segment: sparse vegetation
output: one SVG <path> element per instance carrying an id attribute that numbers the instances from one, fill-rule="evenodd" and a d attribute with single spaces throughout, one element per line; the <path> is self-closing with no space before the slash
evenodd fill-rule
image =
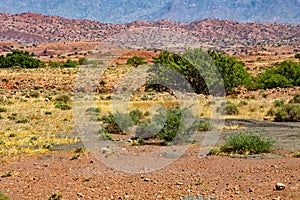
<path id="1" fill-rule="evenodd" d="M 139 56 L 134 56 L 127 59 L 127 64 L 131 65 L 135 67 L 138 67 L 140 65 L 147 64 L 147 63 L 144 58 L 143 58 Z"/>
<path id="2" fill-rule="evenodd" d="M 48 199 L 49 200 L 57 200 L 62 199 L 63 195 L 62 197 L 62 194 L 60 194 L 52 193 Z"/>
<path id="3" fill-rule="evenodd" d="M 300 95 L 298 94 L 296 94 L 292 100 L 286 104 L 284 102 L 286 101 L 282 100 L 275 100 L 273 104 L 276 107 L 274 108 L 270 108 L 267 113 L 267 116 L 274 116 L 274 121 L 279 122 L 299 122 L 300 120 Z"/>
<path id="4" fill-rule="evenodd" d="M 69 105 L 63 102 L 62 102 L 58 101 L 60 102 L 55 103 L 55 108 L 63 110 L 69 110 L 73 108 Z"/>
<path id="5" fill-rule="evenodd" d="M 67 103 L 71 101 L 71 97 L 69 95 L 64 94 L 57 96 L 55 99 L 55 101 L 60 102 Z"/>
<path id="6" fill-rule="evenodd" d="M 76 62 L 69 59 L 65 62 L 65 63 L 61 65 L 61 67 L 66 68 L 76 68 L 77 67 L 77 63 Z"/>
<path id="7" fill-rule="evenodd" d="M 274 120 L 278 122 L 300 122 L 300 104 L 286 104 L 281 107 L 277 108 L 277 110 L 275 112 L 275 116 Z"/>
<path id="8" fill-rule="evenodd" d="M 198 126 L 198 131 L 207 131 L 212 130 L 213 127 L 210 121 L 201 121 Z"/>
<path id="9" fill-rule="evenodd" d="M 0 200 L 8 200 L 10 199 L 6 196 L 0 191 Z"/>
<path id="10" fill-rule="evenodd" d="M 225 102 L 222 102 L 221 106 L 217 108 L 217 112 L 221 113 L 223 115 L 235 115 L 239 114 L 239 110 L 237 106 L 231 102 L 229 101 Z"/>

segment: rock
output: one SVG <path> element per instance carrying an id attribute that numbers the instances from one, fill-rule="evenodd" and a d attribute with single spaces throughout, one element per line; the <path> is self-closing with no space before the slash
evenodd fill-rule
<path id="1" fill-rule="evenodd" d="M 278 197 L 271 199 L 274 200 L 281 200 L 281 197 L 279 195 Z"/>
<path id="2" fill-rule="evenodd" d="M 275 187 L 276 190 L 284 190 L 286 186 L 282 183 L 277 183 Z"/>
<path id="3" fill-rule="evenodd" d="M 177 185 L 183 185 L 183 183 L 181 182 L 176 182 Z"/>
<path id="4" fill-rule="evenodd" d="M 108 148 L 104 147 L 100 149 L 101 153 L 104 154 L 111 154 L 112 152 L 112 150 Z"/>

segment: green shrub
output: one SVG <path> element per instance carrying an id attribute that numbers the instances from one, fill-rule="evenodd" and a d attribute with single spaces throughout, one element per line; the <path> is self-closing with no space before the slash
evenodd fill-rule
<path id="1" fill-rule="evenodd" d="M 221 106 L 217 108 L 217 112 L 221 113 L 223 115 L 235 115 L 239 114 L 239 110 L 237 106 L 229 101 L 225 102 L 222 102 Z"/>
<path id="2" fill-rule="evenodd" d="M 285 102 L 285 100 L 275 100 L 273 103 L 274 106 L 277 107 L 283 106 Z"/>
<path id="3" fill-rule="evenodd" d="M 143 118 L 143 112 L 138 109 L 136 109 L 129 112 L 130 116 L 135 123 L 135 124 L 139 124 L 141 119 Z"/>
<path id="4" fill-rule="evenodd" d="M 27 118 L 21 118 L 17 120 L 16 123 L 28 123 L 31 121 Z"/>
<path id="5" fill-rule="evenodd" d="M 0 191 L 0 200 L 8 200 L 10 199 L 6 196 Z"/>
<path id="6" fill-rule="evenodd" d="M 55 103 L 55 108 L 63 110 L 69 110 L 73 108 L 69 105 L 63 102 L 62 102 L 58 101 L 60 102 Z"/>
<path id="7" fill-rule="evenodd" d="M 17 133 L 13 132 L 9 134 L 8 137 L 16 137 L 17 135 Z"/>
<path id="8" fill-rule="evenodd" d="M 86 112 L 99 113 L 101 112 L 101 108 L 97 107 L 89 107 L 91 108 L 87 108 L 86 111 Z"/>
<path id="9" fill-rule="evenodd" d="M 270 108 L 267 112 L 267 116 L 274 116 L 276 112 L 276 110 L 272 108 Z"/>
<path id="10" fill-rule="evenodd" d="M 198 126 L 198 131 L 207 131 L 212 130 L 213 127 L 210 121 L 201 121 Z"/>
<path id="11" fill-rule="evenodd" d="M 300 93 L 297 93 L 289 103 L 291 103 L 300 104 Z"/>
<path id="12" fill-rule="evenodd" d="M 218 154 L 218 150 L 213 148 L 214 149 L 211 149 L 208 153 L 208 155 L 217 155 Z"/>
<path id="13" fill-rule="evenodd" d="M 53 143 L 47 142 L 44 144 L 43 144 L 42 148 L 45 149 L 51 149 L 53 147 Z"/>
<path id="14" fill-rule="evenodd" d="M 38 98 L 40 94 L 38 91 L 31 91 L 29 94 L 30 97 L 34 98 Z"/>
<path id="15" fill-rule="evenodd" d="M 55 101 L 60 102 L 67 103 L 71 101 L 71 100 L 70 96 L 66 95 L 67 94 L 63 94 L 58 96 L 55 98 Z"/>
<path id="16" fill-rule="evenodd" d="M 192 116 L 192 115 L 189 109 L 181 109 L 177 107 L 173 107 L 175 108 L 169 108 L 164 111 L 164 109 L 160 109 L 158 113 L 153 116 L 152 120 L 156 127 L 154 128 L 161 127 L 163 128 L 154 136 L 165 141 L 165 145 L 171 142 L 175 143 L 179 142 L 183 142 L 187 140 L 189 135 L 198 128 L 197 127 L 198 122 L 195 123 L 191 125 L 189 125 L 187 120 L 189 120 L 182 116 Z M 179 130 L 180 125 L 181 127 L 182 130 Z"/>
<path id="17" fill-rule="evenodd" d="M 134 56 L 127 59 L 127 64 L 131 65 L 135 67 L 138 67 L 140 65 L 146 64 L 148 63 L 144 60 L 145 59 L 139 56 Z"/>
<path id="18" fill-rule="evenodd" d="M 300 122 L 300 104 L 287 104 L 283 106 L 278 108 L 277 109 L 275 112 L 275 116 L 274 120 L 277 122 Z"/>
<path id="19" fill-rule="evenodd" d="M 76 68 L 77 67 L 77 63 L 76 62 L 69 59 L 63 64 L 62 65 L 61 67 L 66 68 Z"/>
<path id="20" fill-rule="evenodd" d="M 55 62 L 49 61 L 48 64 L 49 67 L 57 68 L 61 67 L 61 64 L 57 62 Z"/>
<path id="21" fill-rule="evenodd" d="M 0 107 L 0 113 L 3 112 L 7 112 L 7 108 L 4 107 Z"/>
<path id="22" fill-rule="evenodd" d="M 129 115 L 117 112 L 118 113 L 113 114 L 111 113 L 107 116 L 103 116 L 100 120 L 108 125 L 102 130 L 106 133 L 113 134 L 126 134 L 126 133 L 128 130 L 128 128 L 133 126 L 134 125 L 135 125 L 133 120 L 131 119 Z M 125 130 L 123 130 L 119 127 L 121 127 Z"/>
<path id="23" fill-rule="evenodd" d="M 60 194 L 52 193 L 48 199 L 49 200 L 57 200 L 62 199 L 63 195 L 62 197 L 62 194 Z"/>
<path id="24" fill-rule="evenodd" d="M 243 100 L 241 100 L 238 105 L 240 108 L 240 106 L 244 106 L 248 105 L 248 102 Z"/>
<path id="25" fill-rule="evenodd" d="M 251 133 L 238 133 L 233 135 L 229 136 L 228 140 L 225 145 L 220 148 L 221 153 L 222 152 L 229 153 L 246 154 L 250 154 L 269 153 L 271 149 L 271 148 L 274 144 L 274 141 L 270 138 L 264 138 L 258 135 Z"/>

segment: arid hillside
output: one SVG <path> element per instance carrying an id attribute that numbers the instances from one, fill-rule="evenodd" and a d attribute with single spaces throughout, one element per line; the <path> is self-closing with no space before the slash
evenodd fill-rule
<path id="1" fill-rule="evenodd" d="M 77 41 L 96 42 L 102 41 L 113 35 L 127 30 L 151 28 L 163 28 L 175 33 L 179 33 L 184 34 L 199 41 L 202 45 L 210 47 L 216 47 L 226 49 L 243 49 L 244 47 L 256 45 L 263 46 L 267 45 L 276 47 L 281 45 L 294 47 L 295 49 L 299 48 L 300 42 L 299 38 L 300 32 L 300 25 L 293 25 L 266 23 L 267 24 L 251 23 L 240 23 L 227 20 L 222 20 L 210 19 L 199 21 L 195 21 L 191 23 L 180 23 L 163 20 L 152 22 L 140 21 L 136 21 L 126 24 L 107 24 L 89 20 L 74 20 L 66 19 L 56 16 L 48 16 L 32 13 L 25 13 L 16 15 L 6 14 L 0 14 L 0 23 L 1 27 L 0 34 L 0 41 L 5 41 L 31 44 L 35 43 L 62 42 L 79 42 Z"/>

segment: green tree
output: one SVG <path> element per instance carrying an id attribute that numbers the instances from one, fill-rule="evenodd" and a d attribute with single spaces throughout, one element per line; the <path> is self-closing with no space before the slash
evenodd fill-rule
<path id="1" fill-rule="evenodd" d="M 223 82 L 227 93 L 231 93 L 236 86 L 247 84 L 250 80 L 250 76 L 248 72 L 247 72 L 243 63 L 232 57 L 226 56 L 219 54 L 214 51 L 206 52 L 200 48 L 195 49 L 187 49 L 183 54 L 171 53 L 166 51 L 162 51 L 158 57 L 153 60 L 156 65 L 152 72 L 162 79 L 161 76 L 165 79 L 170 82 L 175 81 L 173 77 L 167 77 L 166 73 L 172 71 L 167 69 L 168 67 L 172 69 L 177 71 L 186 78 L 191 85 L 193 89 L 196 93 L 201 93 L 208 94 L 212 90 L 217 88 L 221 85 L 220 82 Z M 182 83 L 177 83 L 178 86 Z"/>
<path id="2" fill-rule="evenodd" d="M 298 58 L 300 61 L 300 53 L 296 53 L 298 54 L 295 54 L 295 58 Z"/>
<path id="3" fill-rule="evenodd" d="M 24 68 L 36 68 L 40 67 L 44 65 L 44 63 L 37 59 L 30 57 L 32 56 L 28 53 L 30 52 L 25 52 L 18 50 L 14 50 L 13 52 L 6 55 L 6 57 L 2 56 L 0 56 L 0 68 L 7 68 L 15 66 L 18 66 Z"/>

